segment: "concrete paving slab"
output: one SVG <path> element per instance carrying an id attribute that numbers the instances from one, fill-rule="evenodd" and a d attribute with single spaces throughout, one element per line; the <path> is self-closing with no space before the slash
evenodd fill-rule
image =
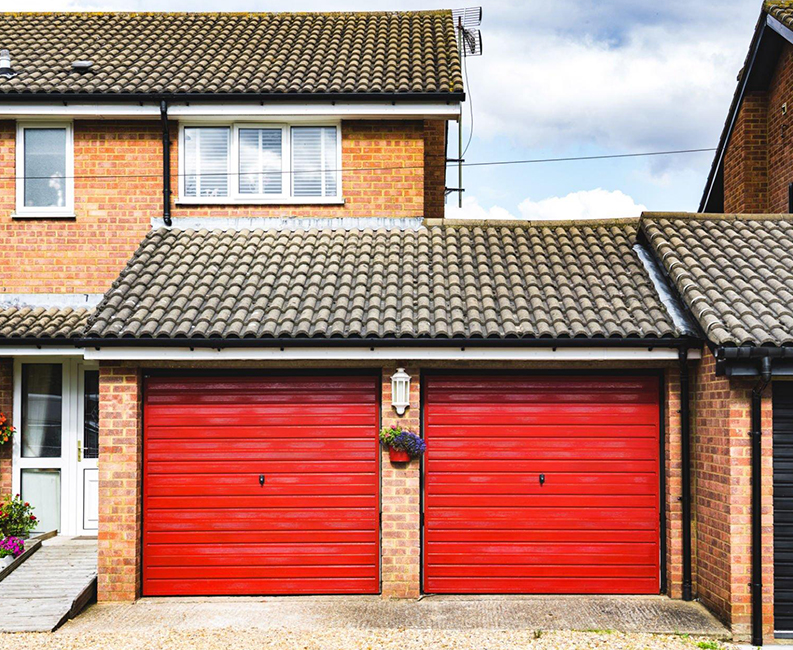
<path id="1" fill-rule="evenodd" d="M 89 607 L 83 614 L 62 627 L 57 634 L 82 633 L 93 630 L 112 632 L 142 632 L 166 629 L 183 630 L 238 628 L 306 631 L 327 629 L 384 630 L 405 629 L 428 630 L 470 630 L 479 629 L 502 630 L 562 630 L 636 632 L 648 632 L 660 634 L 685 634 L 723 639 L 729 638 L 729 631 L 700 604 L 669 599 L 662 596 L 639 597 L 571 596 L 426 597 L 418 601 L 387 601 L 377 597 L 333 596 L 329 597 L 208 598 L 148 598 L 125 604 L 99 604 Z"/>

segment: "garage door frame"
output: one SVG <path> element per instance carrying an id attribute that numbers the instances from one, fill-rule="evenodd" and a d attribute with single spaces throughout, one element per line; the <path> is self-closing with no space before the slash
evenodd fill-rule
<path id="1" fill-rule="evenodd" d="M 555 369 L 551 370 L 513 369 L 496 369 L 474 370 L 482 377 L 506 376 L 511 377 L 527 376 L 536 377 L 651 377 L 658 379 L 659 435 L 659 558 L 660 585 L 659 594 L 664 595 L 668 593 L 667 574 L 667 524 L 666 520 L 667 508 L 666 499 L 667 479 L 665 470 L 666 464 L 666 370 L 657 368 L 645 370 L 610 369 L 598 370 L 585 369 L 579 370 Z M 421 551 L 420 572 L 420 592 L 430 596 L 432 592 L 425 591 L 425 561 L 426 557 L 425 538 L 426 476 L 427 467 L 424 456 L 420 461 L 420 547 Z M 432 377 L 443 376 L 462 376 L 472 374 L 470 369 L 430 369 L 422 371 L 420 381 L 420 408 L 419 419 L 421 437 L 425 438 L 425 432 L 426 381 Z"/>
<path id="2" fill-rule="evenodd" d="M 140 550 L 138 576 L 142 590 L 143 582 L 145 546 L 144 540 L 145 496 L 147 492 L 146 454 L 145 447 L 146 387 L 148 378 L 211 377 L 313 377 L 317 376 L 336 377 L 372 377 L 375 381 L 375 403 L 377 411 L 377 430 L 372 433 L 377 441 L 376 471 L 378 520 L 377 539 L 377 559 L 378 595 L 382 594 L 383 585 L 382 566 L 382 467 L 380 445 L 378 436 L 382 423 L 382 373 L 380 368 L 354 368 L 334 369 L 320 368 L 302 369 L 208 368 L 141 368 L 140 409 L 140 473 L 141 471 L 139 536 Z"/>

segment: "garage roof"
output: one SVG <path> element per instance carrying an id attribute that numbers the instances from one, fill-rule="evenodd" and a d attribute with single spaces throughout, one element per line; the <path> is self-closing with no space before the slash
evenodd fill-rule
<path id="1" fill-rule="evenodd" d="M 121 339 L 316 339 L 567 338 L 656 338 L 681 336 L 633 248 L 637 227 L 636 221 L 534 225 L 516 222 L 433 226 L 415 231 L 386 230 L 224 231 L 156 229 L 148 235 L 98 307 L 88 327 L 86 338 Z"/>
<path id="2" fill-rule="evenodd" d="M 788 215 L 740 216 L 724 216 L 681 214 L 645 214 L 642 223 L 643 231 L 678 292 L 708 338 L 717 345 L 793 345 L 793 222 Z"/>
<path id="3" fill-rule="evenodd" d="M 74 339 L 82 335 L 90 314 L 90 310 L 83 308 L 54 308 L 9 307 L 0 309 L 0 339 L 10 339 L 24 341 L 38 341 L 46 339 Z"/>

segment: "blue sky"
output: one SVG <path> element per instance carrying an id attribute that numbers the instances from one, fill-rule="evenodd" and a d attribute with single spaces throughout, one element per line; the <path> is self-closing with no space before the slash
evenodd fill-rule
<path id="1" fill-rule="evenodd" d="M 715 147 L 761 5 L 760 0 L 529 0 L 522 2 L 482 1 L 484 56 L 468 59 L 469 89 L 474 108 L 474 135 L 465 159 L 472 162 Z M 711 152 L 660 158 L 615 160 L 502 167 L 467 168 L 464 173 L 466 205 L 462 212 L 447 206 L 448 216 L 547 218 L 613 217 L 635 215 L 641 210 L 696 210 L 712 157 Z M 306 0 L 276 1 L 214 0 L 5 0 L 4 10 L 226 10 L 230 11 L 329 10 L 389 10 L 469 6 L 434 0 L 344 0 L 334 3 Z M 465 139 L 470 127 L 466 106 Z M 456 176 L 450 176 L 448 185 L 456 185 Z M 457 151 L 453 140 L 451 156 Z"/>

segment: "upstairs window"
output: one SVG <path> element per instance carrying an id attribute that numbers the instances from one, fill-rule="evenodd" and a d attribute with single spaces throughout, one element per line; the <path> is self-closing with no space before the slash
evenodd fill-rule
<path id="1" fill-rule="evenodd" d="M 184 126 L 181 131 L 181 146 L 180 203 L 328 203 L 341 201 L 340 140 L 338 125 L 291 126 L 282 124 L 240 124 L 223 126 L 209 125 Z"/>
<path id="2" fill-rule="evenodd" d="M 73 216 L 74 199 L 72 125 L 66 124 L 20 123 L 17 132 L 16 190 L 17 198 L 17 215 L 22 216 Z"/>

